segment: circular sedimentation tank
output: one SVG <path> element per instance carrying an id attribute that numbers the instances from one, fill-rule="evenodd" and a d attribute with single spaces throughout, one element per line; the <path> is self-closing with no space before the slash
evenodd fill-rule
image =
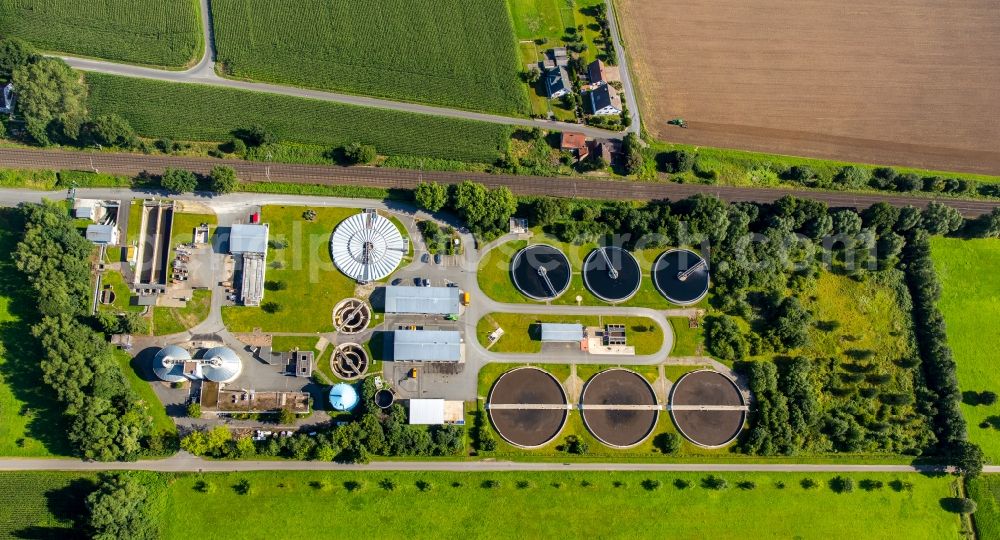
<path id="1" fill-rule="evenodd" d="M 585 285 L 596 297 L 608 302 L 622 302 L 632 297 L 639 290 L 642 272 L 638 263 L 632 254 L 620 247 L 615 246 L 599 247 L 592 251 L 584 262 L 582 274 Z"/>
<path id="2" fill-rule="evenodd" d="M 365 301 L 355 298 L 349 298 L 343 300 L 336 305 L 333 312 L 334 326 L 338 332 L 349 335 L 358 333 L 366 329 L 371 321 L 372 315 L 371 308 Z"/>
<path id="3" fill-rule="evenodd" d="M 382 409 L 386 409 L 392 406 L 395 401 L 395 395 L 391 390 L 385 389 L 377 391 L 374 397 L 375 404 Z"/>
<path id="4" fill-rule="evenodd" d="M 653 388 L 644 377 L 630 370 L 616 368 L 601 372 L 593 376 L 585 385 L 581 397 L 582 417 L 587 428 L 595 438 L 607 446 L 615 448 L 629 448 L 638 445 L 651 435 L 656 426 L 659 414 L 659 405 Z"/>
<path id="5" fill-rule="evenodd" d="M 746 420 L 746 404 L 743 396 L 736 384 L 728 377 L 718 372 L 709 370 L 698 370 L 686 374 L 679 379 L 672 388 L 670 400 L 671 416 L 680 433 L 687 439 L 696 445 L 707 448 L 719 448 L 727 445 L 737 438 Z"/>
<path id="6" fill-rule="evenodd" d="M 526 247 L 517 253 L 511 263 L 511 274 L 515 285 L 524 295 L 536 300 L 549 300 L 557 298 L 568 289 L 571 279 L 571 266 L 567 257 L 558 249 L 548 244 L 536 244 Z"/>
<path id="7" fill-rule="evenodd" d="M 344 343 L 337 346 L 330 360 L 332 371 L 340 378 L 346 380 L 355 380 L 361 378 L 368 372 L 369 364 L 369 360 L 367 352 L 362 345 L 354 343 Z"/>
<path id="8" fill-rule="evenodd" d="M 550 374 L 540 369 L 532 367 L 524 367 L 509 371 L 500 376 L 494 384 L 488 398 L 488 413 L 493 426 L 505 441 L 522 448 L 537 448 L 547 444 L 557 437 L 562 430 L 568 418 L 568 401 L 564 390 L 559 382 Z"/>
<path id="9" fill-rule="evenodd" d="M 706 260 L 695 252 L 685 249 L 672 249 L 661 254 L 653 265 L 652 276 L 656 287 L 665 298 L 672 303 L 680 305 L 687 305 L 696 303 L 706 296 L 708 291 L 710 278 L 708 265 Z"/>

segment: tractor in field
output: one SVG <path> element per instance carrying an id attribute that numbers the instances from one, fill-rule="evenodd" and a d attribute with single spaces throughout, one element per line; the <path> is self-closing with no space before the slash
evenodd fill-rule
<path id="1" fill-rule="evenodd" d="M 688 126 L 686 122 L 683 118 L 676 118 L 669 120 L 667 123 L 670 125 L 674 125 L 683 128 L 687 128 Z"/>

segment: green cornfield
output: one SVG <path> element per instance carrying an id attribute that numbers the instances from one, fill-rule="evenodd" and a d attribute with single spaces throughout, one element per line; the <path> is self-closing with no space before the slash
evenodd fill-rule
<path id="1" fill-rule="evenodd" d="M 512 131 L 509 126 L 349 105 L 247 91 L 190 84 L 182 84 L 89 73 L 85 76 L 90 87 L 89 106 L 92 116 L 115 113 L 126 119 L 140 135 L 151 138 L 165 137 L 185 141 L 221 142 L 230 139 L 233 130 L 260 123 L 271 131 L 282 141 L 335 148 L 354 142 L 374 145 L 380 154 L 417 156 L 470 162 L 493 163 L 506 147 Z"/>
<path id="2" fill-rule="evenodd" d="M 85 498 L 94 487 L 94 476 L 76 473 L 46 472 L 0 472 L 0 538 L 60 538 L 64 539 L 83 538 L 82 532 L 74 529 L 74 521 L 83 516 L 85 511 Z"/>
<path id="3" fill-rule="evenodd" d="M 28 41 L 43 50 L 124 62 L 169 67 L 182 67 L 197 60 L 203 51 L 198 0 L 0 0 L 0 37 L 14 36 Z"/>
<path id="4" fill-rule="evenodd" d="M 212 9 L 218 60 L 230 76 L 466 109 L 517 115 L 528 113 L 527 94 L 518 79 L 517 49 L 510 16 L 502 0 L 298 0 L 294 2 L 275 2 L 268 0 L 213 0 Z"/>

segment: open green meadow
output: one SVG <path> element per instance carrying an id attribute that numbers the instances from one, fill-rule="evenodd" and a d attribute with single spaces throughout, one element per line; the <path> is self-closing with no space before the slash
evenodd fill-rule
<path id="1" fill-rule="evenodd" d="M 382 0 L 373 3 L 360 0 L 302 0 L 286 4 L 260 0 L 216 0 L 211 3 L 219 64 L 232 77 L 335 90 L 344 92 L 508 114 L 527 114 L 527 97 L 518 82 L 517 55 L 510 21 L 502 3 L 494 0 Z"/>
<path id="2" fill-rule="evenodd" d="M 275 303 L 281 306 L 280 312 L 266 313 L 262 307 L 229 306 L 223 308 L 223 316 L 228 328 L 235 332 L 248 332 L 256 328 L 273 332 L 319 333 L 333 331 L 332 310 L 338 301 L 354 295 L 355 283 L 339 271 L 332 262 L 329 244 L 333 231 L 340 222 L 359 210 L 344 208 L 314 208 L 317 216 L 313 222 L 303 219 L 306 206 L 267 206 L 262 209 L 262 221 L 270 224 L 270 239 L 272 246 L 268 251 L 268 266 L 266 279 L 269 284 L 264 296 L 264 303 Z M 273 243 L 287 242 L 287 247 L 277 249 Z M 273 285 L 279 281 L 286 287 L 278 291 Z"/>
<path id="3" fill-rule="evenodd" d="M 58 405 L 43 383 L 36 345 L 29 329 L 35 316 L 34 301 L 29 292 L 29 286 L 14 265 L 12 254 L 17 244 L 17 236 L 22 226 L 14 211 L 3 208 L 0 212 L 0 456 L 46 456 L 69 453 L 65 436 L 66 429 Z"/>
<path id="4" fill-rule="evenodd" d="M 336 506 L 336 518 L 323 521 L 323 535 L 341 536 L 353 534 L 377 524 L 381 538 L 544 538 L 561 537 L 638 538 L 657 533 L 672 538 L 846 538 L 928 539 L 957 538 L 960 526 L 958 517 L 943 510 L 940 501 L 949 496 L 950 478 L 929 478 L 913 475 L 850 475 L 856 485 L 865 480 L 881 482 L 882 488 L 869 491 L 856 487 L 852 493 L 834 493 L 828 485 L 833 475 L 721 474 L 729 489 L 714 491 L 702 486 L 707 474 L 585 473 L 411 473 L 264 472 L 240 474 L 178 475 L 168 488 L 165 516 L 189 515 L 184 519 L 165 519 L 163 533 L 165 539 L 198 537 L 224 531 L 231 537 L 258 537 L 264 530 L 283 538 L 315 538 L 317 518 Z M 185 512 L 192 507 L 242 508 L 241 519 L 216 511 Z M 250 484 L 250 494 L 240 496 L 233 487 L 245 478 Z M 798 484 L 807 476 L 820 485 L 809 491 Z M 198 481 L 207 482 L 209 494 L 196 491 Z M 390 491 L 379 485 L 388 477 L 394 485 Z M 754 489 L 738 489 L 739 482 L 752 482 Z M 687 482 L 688 488 L 677 488 L 676 481 Z"/>
<path id="5" fill-rule="evenodd" d="M 211 305 L 211 290 L 194 290 L 190 300 L 184 308 L 154 307 L 153 314 L 152 334 L 158 336 L 162 336 L 180 333 L 190 329 L 202 322 L 208 317 Z"/>
<path id="6" fill-rule="evenodd" d="M 671 356 L 679 357 L 692 356 L 700 356 L 705 354 L 704 347 L 704 330 L 702 326 L 695 328 L 690 328 L 689 319 L 685 317 L 670 317 L 669 320 L 673 333 L 674 339 L 674 344 L 671 352 Z"/>
<path id="7" fill-rule="evenodd" d="M 264 124 L 280 141 L 307 146 L 310 153 L 321 154 L 354 142 L 374 145 L 379 153 L 385 155 L 416 156 L 461 161 L 492 163 L 506 150 L 512 128 L 503 125 L 348 105 L 262 93 L 205 86 L 154 81 L 88 73 L 87 78 L 90 87 L 89 108 L 93 115 L 116 113 L 128 120 L 140 135 L 151 138 L 165 137 L 177 140 L 223 142 L 232 138 L 232 132 L 256 124 Z M 293 160 L 298 156 L 285 156 L 276 148 L 274 161 Z"/>
<path id="8" fill-rule="evenodd" d="M 941 507 L 953 494 L 954 478 L 898 474 L 841 474 L 854 483 L 853 491 L 838 493 L 831 488 L 832 474 L 722 473 L 713 476 L 726 482 L 724 489 L 709 489 L 707 473 L 557 472 L 450 473 L 439 472 L 316 472 L 147 474 L 148 487 L 155 502 L 150 519 L 158 520 L 162 539 L 187 538 L 243 537 L 315 538 L 318 525 L 327 536 L 349 536 L 377 524 L 380 538 L 538 538 L 547 537 L 643 538 L 658 534 L 673 538 L 796 538 L 811 539 L 842 538 L 929 539 L 958 538 L 961 528 L 959 518 Z M 26 473 L 0 473 L 0 537 L 80 538 L 85 496 L 94 489 L 94 475 L 50 472 Z M 335 506 L 336 517 L 317 525 L 316 516 L 328 514 Z M 250 492 L 241 495 L 235 487 L 246 480 Z M 239 520 L 229 513 L 212 508 L 238 508 Z M 810 490 L 801 485 L 807 477 L 818 485 Z"/>
<path id="9" fill-rule="evenodd" d="M 1000 266 L 1000 241 L 993 239 L 981 239 L 969 240 L 935 237 L 931 239 L 932 254 L 943 291 L 938 304 L 945 318 L 949 344 L 952 350 L 957 367 L 957 376 L 964 398 L 961 407 L 967 422 L 970 440 L 980 445 L 988 459 L 994 463 L 1000 463 L 1000 405 L 980 405 L 972 394 L 987 391 L 1000 392 L 1000 374 L 997 370 L 997 352 L 1000 348 L 1000 334 L 997 330 L 997 322 L 1000 318 L 1000 280 L 995 273 Z"/>
<path id="10" fill-rule="evenodd" d="M 628 343 L 636 348 L 636 355 L 655 354 L 663 344 L 663 333 L 661 328 L 653 321 L 644 317 L 614 317 L 551 315 L 533 315 L 506 313 L 489 313 L 477 322 L 477 337 L 484 347 L 489 345 L 488 335 L 498 327 L 503 328 L 505 333 L 490 349 L 494 353 L 540 353 L 542 348 L 539 323 L 577 323 L 586 326 L 599 326 L 603 324 L 625 324 L 628 331 Z"/>
<path id="11" fill-rule="evenodd" d="M 44 50 L 132 63 L 179 68 L 194 63 L 204 51 L 197 0 L 0 0 L 0 36 L 13 36 L 21 38 Z"/>

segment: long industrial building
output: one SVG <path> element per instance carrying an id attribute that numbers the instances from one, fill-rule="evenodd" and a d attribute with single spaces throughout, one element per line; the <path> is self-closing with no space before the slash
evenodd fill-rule
<path id="1" fill-rule="evenodd" d="M 396 330 L 393 335 L 393 361 L 450 362 L 459 362 L 463 360 L 464 348 L 460 333 L 456 331 L 426 330 Z"/>
<path id="2" fill-rule="evenodd" d="M 240 299 L 244 306 L 259 306 L 263 299 L 266 268 L 266 257 L 268 241 L 269 229 L 267 224 L 234 224 L 231 228 L 229 241 L 230 251 L 237 259 L 237 265 L 240 284 Z"/>
<path id="3" fill-rule="evenodd" d="M 460 290 L 456 287 L 425 287 L 403 286 L 386 286 L 385 291 L 385 313 L 439 314 L 444 315 L 459 313 L 460 299 Z"/>

